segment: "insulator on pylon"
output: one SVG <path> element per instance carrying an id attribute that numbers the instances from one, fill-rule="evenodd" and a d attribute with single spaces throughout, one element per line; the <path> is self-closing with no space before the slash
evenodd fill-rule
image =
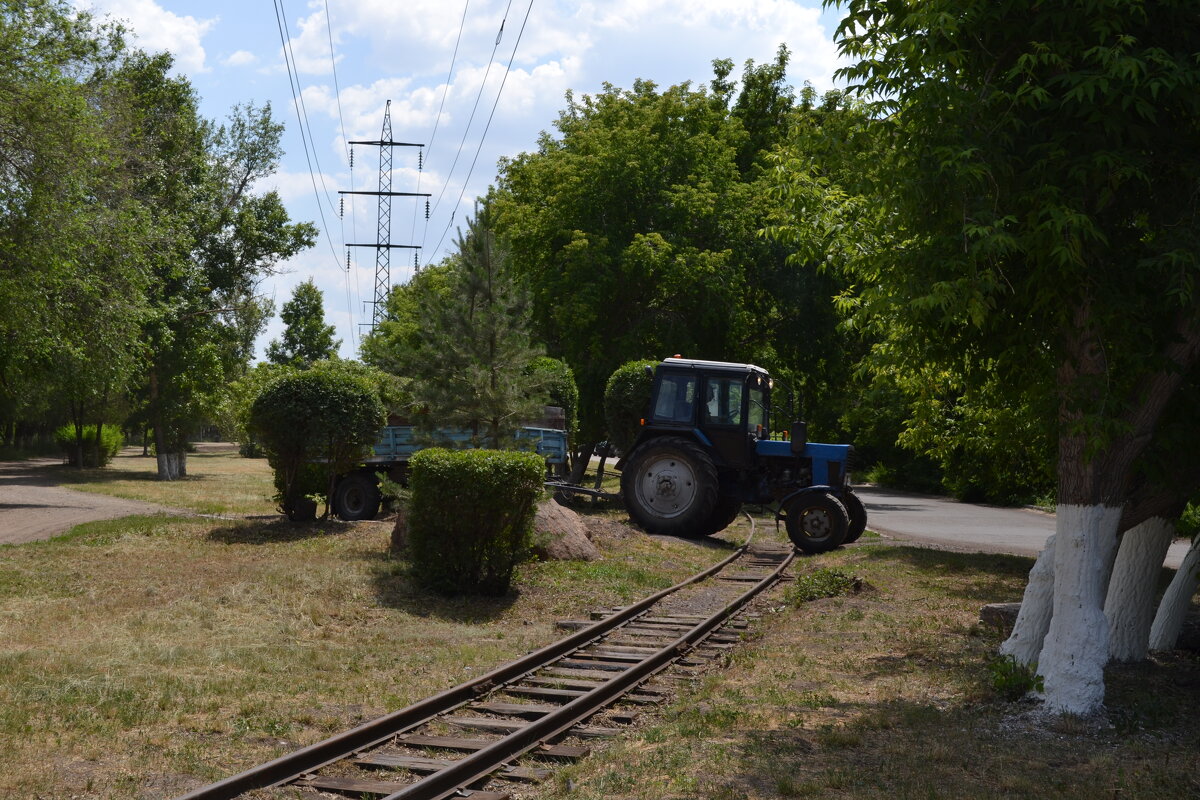
<path id="1" fill-rule="evenodd" d="M 349 154 L 349 165 L 351 169 L 353 169 L 354 163 L 354 148 L 351 146 Z"/>
<path id="2" fill-rule="evenodd" d="M 344 208 L 345 202 L 344 197 L 339 197 L 339 218 L 344 218 Z"/>
<path id="3" fill-rule="evenodd" d="M 419 267 L 419 258 L 418 253 L 414 250 L 414 263 L 413 261 L 414 270 Z"/>
<path id="4" fill-rule="evenodd" d="M 423 149 L 418 149 L 418 169 L 419 171 L 423 170 Z"/>
<path id="5" fill-rule="evenodd" d="M 425 201 L 425 218 L 427 222 L 430 217 L 430 202 L 427 198 Z"/>
<path id="6" fill-rule="evenodd" d="M 349 249 L 347 249 L 346 254 L 346 268 L 348 272 L 351 268 L 351 253 Z"/>

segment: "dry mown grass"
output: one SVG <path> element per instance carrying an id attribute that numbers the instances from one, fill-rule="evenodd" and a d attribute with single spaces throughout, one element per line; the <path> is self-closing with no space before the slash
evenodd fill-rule
<path id="1" fill-rule="evenodd" d="M 635 536 L 603 542 L 604 561 L 531 564 L 522 569 L 516 595 L 493 600 L 436 598 L 414 587 L 406 562 L 388 557 L 390 523 L 295 525 L 286 523 L 143 517 L 90 524 L 61 539 L 0 549 L 0 788 L 0 797 L 117 799 L 170 797 L 415 701 L 534 649 L 558 636 L 553 621 L 645 595 L 720 558 L 729 548 L 698 548 L 686 542 Z"/>
<path id="2" fill-rule="evenodd" d="M 1200 796 L 1200 720 L 1196 713 L 1200 658 L 1180 652 L 1145 665 L 1108 670 L 1108 725 L 1098 728 L 1078 720 L 1039 720 L 1028 702 L 1005 703 L 992 688 L 988 665 L 1002 637 L 977 623 L 979 608 L 987 602 L 1019 599 L 1031 561 L 1014 557 L 957 554 L 903 547 L 870 545 L 804 560 L 797 570 L 836 565 L 865 579 L 866 589 L 857 595 L 817 600 L 794 608 L 778 605 L 755 643 L 735 653 L 727 670 L 701 680 L 692 693 L 664 711 L 655 723 L 558 775 L 550 798 L 881 798 L 1176 798 Z"/>
<path id="3" fill-rule="evenodd" d="M 139 500 L 209 514 L 273 514 L 277 506 L 271 498 L 275 491 L 270 468 L 265 459 L 243 459 L 230 447 L 205 450 L 187 455 L 188 476 L 173 482 L 161 482 L 157 478 L 155 458 L 140 456 L 140 448 L 127 448 L 104 469 L 64 470 L 55 473 L 65 487 L 128 499 Z"/>

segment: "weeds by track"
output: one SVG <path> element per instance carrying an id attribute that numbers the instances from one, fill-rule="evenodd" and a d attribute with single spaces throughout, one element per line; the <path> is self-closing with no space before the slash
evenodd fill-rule
<path id="1" fill-rule="evenodd" d="M 636 718 L 636 707 L 664 701 L 671 687 L 652 682 L 670 667 L 697 668 L 734 647 L 747 623 L 737 617 L 751 600 L 778 582 L 795 554 L 790 546 L 778 544 L 752 545 L 752 538 L 717 565 L 638 603 L 616 610 L 594 623 L 572 623 L 579 629 L 557 642 L 470 681 L 351 730 L 184 795 L 179 800 L 364 796 L 394 800 L 437 800 L 453 796 L 498 800 L 512 796 L 514 786 L 547 778 L 554 763 L 586 757 L 591 739 L 616 735 Z"/>

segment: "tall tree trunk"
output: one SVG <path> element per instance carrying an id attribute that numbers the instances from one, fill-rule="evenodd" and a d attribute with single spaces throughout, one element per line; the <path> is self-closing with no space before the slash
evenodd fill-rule
<path id="1" fill-rule="evenodd" d="M 1153 650 L 1169 650 L 1175 648 L 1192 598 L 1200 584 L 1200 537 L 1195 539 L 1163 596 L 1152 624 L 1149 639 L 1149 648 Z"/>
<path id="2" fill-rule="evenodd" d="M 1109 654 L 1112 661 L 1128 662 L 1145 660 L 1147 654 L 1157 586 L 1157 578 L 1174 535 L 1174 521 L 1157 516 L 1125 532 L 1122 536 L 1112 575 L 1108 587 L 1104 610 L 1109 623 Z"/>
<path id="3" fill-rule="evenodd" d="M 1054 595 L 1054 572 L 1055 536 L 1051 534 L 1031 570 L 1019 612 L 1012 632 L 1007 640 L 1000 647 L 1000 654 L 1011 656 L 1019 663 L 1028 667 L 1036 666 L 1051 621 Z"/>

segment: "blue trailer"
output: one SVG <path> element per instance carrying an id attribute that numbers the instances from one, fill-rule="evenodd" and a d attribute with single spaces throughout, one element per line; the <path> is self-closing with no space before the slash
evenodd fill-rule
<path id="1" fill-rule="evenodd" d="M 386 474 L 389 479 L 402 484 L 407 482 L 408 462 L 415 453 L 429 446 L 441 446 L 464 449 L 473 447 L 471 431 L 452 429 L 439 429 L 432 434 L 420 432 L 412 425 L 390 425 L 383 428 L 371 454 L 354 469 L 337 477 L 331 502 L 334 513 L 343 520 L 371 519 L 377 514 L 381 503 L 378 474 Z M 548 470 L 559 471 L 567 464 L 568 443 L 566 431 L 545 427 L 523 427 L 516 432 L 517 446 L 536 452 L 546 460 Z"/>

